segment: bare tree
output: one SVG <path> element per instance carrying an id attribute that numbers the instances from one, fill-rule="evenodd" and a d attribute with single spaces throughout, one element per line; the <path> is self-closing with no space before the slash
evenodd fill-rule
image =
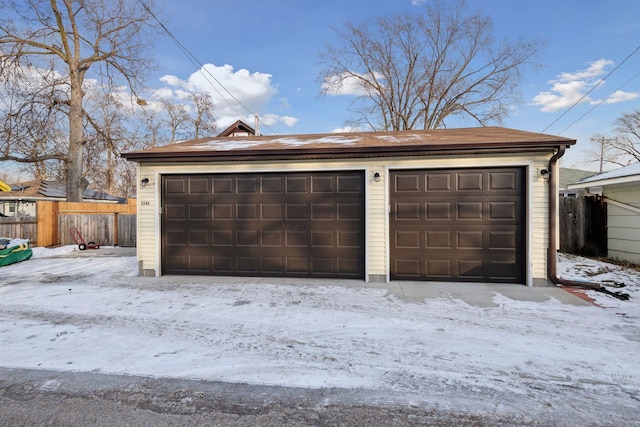
<path id="1" fill-rule="evenodd" d="M 633 162 L 640 162 L 640 108 L 630 113 L 624 114 L 615 121 L 616 138 L 612 142 L 612 149 L 626 159 L 626 164 Z"/>
<path id="2" fill-rule="evenodd" d="M 518 102 L 518 87 L 523 69 L 528 66 L 538 66 L 534 61 L 542 44 L 540 41 L 521 38 L 496 42 L 493 37 L 493 25 L 490 17 L 481 12 L 469 13 L 463 0 L 448 2 L 437 0 L 427 7 L 424 14 L 404 14 L 381 18 L 361 24 L 348 23 L 341 29 L 335 29 L 341 41 L 338 46 L 327 46 L 321 57 L 324 67 L 319 77 L 325 94 L 349 93 L 356 96 L 353 106 L 356 117 L 350 124 L 366 124 L 374 130 L 400 130 L 445 127 L 448 119 L 455 117 L 469 119 L 482 125 L 500 121 L 507 116 L 509 107 Z"/>
<path id="3" fill-rule="evenodd" d="M 16 162 L 26 169 L 37 179 L 46 179 L 50 171 L 63 162 L 65 158 L 63 143 L 64 138 L 62 122 L 64 115 L 56 101 L 60 94 L 61 81 L 56 81 L 53 70 L 41 70 L 27 69 L 20 72 L 11 72 L 7 69 L 5 74 L 0 76 L 0 161 Z"/>
<path id="4" fill-rule="evenodd" d="M 598 163 L 600 173 L 604 172 L 604 167 L 609 164 L 616 165 L 624 165 L 624 160 L 620 154 L 613 149 L 615 141 L 615 137 L 607 137 L 600 134 L 596 134 L 591 137 L 590 140 L 592 148 L 586 151 L 587 163 Z"/>
<path id="5" fill-rule="evenodd" d="M 124 80 L 135 97 L 138 82 L 142 79 L 152 61 L 143 54 L 149 51 L 145 31 L 153 21 L 149 10 L 139 2 L 123 0 L 8 0 L 3 2 L 4 10 L 9 12 L 0 19 L 0 73 L 6 73 L 7 69 L 44 68 L 43 61 L 63 77 L 66 85 L 65 97 L 58 101 L 63 106 L 68 122 L 68 143 L 64 154 L 68 201 L 81 201 L 83 191 L 87 184 L 83 177 L 83 157 L 85 146 L 88 142 L 84 129 L 86 114 L 83 103 L 85 97 L 88 73 L 91 69 L 100 85 L 116 85 Z"/>
<path id="6" fill-rule="evenodd" d="M 209 93 L 203 92 L 195 92 L 188 95 L 195 108 L 194 114 L 192 118 L 192 121 L 194 129 L 194 138 L 196 139 L 207 136 L 213 136 L 217 129 L 216 122 L 213 115 L 214 107 L 213 99 Z"/>
<path id="7" fill-rule="evenodd" d="M 166 116 L 165 123 L 170 132 L 169 143 L 173 144 L 179 140 L 188 138 L 186 135 L 190 126 L 190 118 L 188 114 L 186 106 L 184 104 L 169 102 L 171 101 L 162 101 L 162 105 Z M 182 137 L 178 136 L 182 135 Z"/>

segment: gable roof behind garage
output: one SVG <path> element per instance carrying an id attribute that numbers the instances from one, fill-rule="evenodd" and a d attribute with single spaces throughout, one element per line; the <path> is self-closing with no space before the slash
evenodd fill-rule
<path id="1" fill-rule="evenodd" d="M 232 138 L 224 137 L 198 139 L 160 147 L 124 153 L 123 157 L 136 162 L 170 162 L 181 161 L 202 162 L 238 160 L 268 160 L 298 158 L 331 158 L 405 156 L 436 154 L 452 154 L 457 152 L 478 153 L 507 153 L 541 151 L 548 152 L 559 146 L 568 147 L 575 144 L 576 140 L 556 136 L 497 127 L 424 130 L 385 132 L 370 132 L 294 135 L 260 136 Z"/>

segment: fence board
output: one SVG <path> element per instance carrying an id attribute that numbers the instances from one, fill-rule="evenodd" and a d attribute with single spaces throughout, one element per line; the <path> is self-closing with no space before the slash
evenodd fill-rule
<path id="1" fill-rule="evenodd" d="M 561 197 L 559 209 L 560 250 L 564 252 L 587 256 L 607 256 L 607 213 L 606 204 L 592 197 Z"/>
<path id="2" fill-rule="evenodd" d="M 118 245 L 124 247 L 136 247 L 137 244 L 136 233 L 137 215 L 133 214 L 117 214 L 118 234 Z"/>
<path id="3" fill-rule="evenodd" d="M 74 215 L 62 214 L 58 217 L 59 236 L 62 245 L 76 244 L 70 232 L 71 228 L 77 228 L 84 239 L 86 243 L 93 242 L 99 245 L 103 245 L 110 246 L 114 245 L 114 214 L 108 214 Z"/>
<path id="4" fill-rule="evenodd" d="M 30 240 L 31 245 L 33 246 L 37 245 L 37 221 L 35 217 L 10 217 L 4 218 L 0 218 L 0 237 L 9 238 L 18 238 Z"/>

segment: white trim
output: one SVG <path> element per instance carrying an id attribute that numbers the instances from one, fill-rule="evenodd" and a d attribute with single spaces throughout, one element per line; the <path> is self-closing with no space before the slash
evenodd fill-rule
<path id="1" fill-rule="evenodd" d="M 390 268 L 391 270 L 390 261 L 390 212 L 391 208 L 390 203 L 390 168 L 386 165 L 384 169 L 385 179 L 385 186 L 384 195 L 385 211 L 384 215 L 385 227 L 384 233 L 386 245 L 385 252 L 385 269 L 386 277 L 385 279 L 386 283 L 390 283 Z"/>
<path id="2" fill-rule="evenodd" d="M 526 234 L 526 240 L 525 244 L 526 252 L 525 256 L 526 270 L 525 285 L 529 287 L 533 287 L 533 217 L 532 213 L 533 201 L 533 185 L 535 177 L 537 176 L 538 170 L 533 167 L 533 162 L 530 162 L 525 168 L 525 175 L 527 178 L 525 183 L 526 187 L 526 204 L 524 208 L 525 212 Z"/>
<path id="3" fill-rule="evenodd" d="M 161 217 L 163 208 L 162 205 L 162 193 L 161 189 L 162 185 L 162 174 L 157 170 L 154 175 L 155 193 L 154 197 L 156 202 L 154 206 L 155 218 L 155 222 L 154 226 L 156 239 L 155 237 L 155 277 L 162 277 L 161 262 L 161 244 L 162 238 L 161 234 L 162 230 L 161 225 Z"/>
<path id="4" fill-rule="evenodd" d="M 370 214 L 369 203 L 367 203 L 367 199 L 369 196 L 370 188 L 369 190 L 370 182 L 371 170 L 368 165 L 364 170 L 363 178 L 364 184 L 364 190 L 363 201 L 365 210 L 363 219 L 364 221 L 364 246 L 365 244 L 364 253 L 364 279 L 365 283 L 369 283 L 369 247 L 370 242 L 369 235 L 369 216 Z"/>

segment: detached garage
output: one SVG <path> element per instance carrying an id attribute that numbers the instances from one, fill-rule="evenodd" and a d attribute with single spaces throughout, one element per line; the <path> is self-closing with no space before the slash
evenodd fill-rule
<path id="1" fill-rule="evenodd" d="M 317 277 L 371 281 L 403 280 L 495 283 L 548 284 L 547 252 L 556 242 L 549 239 L 555 192 L 549 190 L 560 155 L 576 140 L 496 127 L 393 132 L 308 135 L 221 137 L 196 140 L 124 154 L 127 159 L 138 163 L 138 258 L 142 275 L 192 274 L 226 276 L 279 277 Z"/>

